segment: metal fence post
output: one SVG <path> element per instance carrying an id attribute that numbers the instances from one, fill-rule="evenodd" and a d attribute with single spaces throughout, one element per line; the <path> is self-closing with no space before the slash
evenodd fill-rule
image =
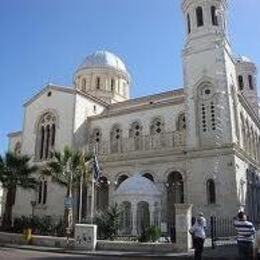
<path id="1" fill-rule="evenodd" d="M 212 216 L 211 215 L 210 220 L 211 236 L 211 248 L 214 249 L 215 249 L 215 224 L 216 224 L 214 220 L 214 217 Z"/>

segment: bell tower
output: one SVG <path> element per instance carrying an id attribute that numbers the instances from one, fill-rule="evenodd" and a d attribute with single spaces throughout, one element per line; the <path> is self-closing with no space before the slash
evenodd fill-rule
<path id="1" fill-rule="evenodd" d="M 190 47 L 194 44 L 197 45 L 200 43 L 205 43 L 206 38 L 211 41 L 215 39 L 215 40 L 226 36 L 227 22 L 226 20 L 227 0 L 183 0 L 182 8 L 186 22 L 187 39 L 186 43 L 186 47 Z"/>
<path id="2" fill-rule="evenodd" d="M 234 123 L 234 116 L 232 94 L 235 89 L 236 80 L 235 67 L 229 42 L 227 38 L 227 14 L 227 0 L 183 0 L 182 4 L 182 8 L 185 19 L 187 34 L 183 54 L 184 86 L 187 98 L 186 101 L 187 125 L 187 144 L 190 148 L 212 146 L 218 144 L 235 142 L 236 135 Z"/>

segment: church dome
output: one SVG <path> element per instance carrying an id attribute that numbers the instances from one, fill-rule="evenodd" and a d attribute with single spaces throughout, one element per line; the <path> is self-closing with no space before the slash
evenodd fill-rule
<path id="1" fill-rule="evenodd" d="M 83 63 L 80 65 L 79 70 L 85 69 L 102 68 L 110 68 L 115 69 L 121 71 L 125 73 L 128 73 L 126 67 L 124 63 L 119 57 L 112 53 L 107 51 L 96 51 L 96 52 L 86 57 Z"/>
<path id="2" fill-rule="evenodd" d="M 153 196 L 160 195 L 160 193 L 153 182 L 150 180 L 144 177 L 140 176 L 135 176 L 125 180 L 118 188 L 115 193 L 115 195 L 121 195 L 119 196 L 126 195 L 130 195 L 141 196 L 139 195 L 145 196 L 143 195 Z"/>

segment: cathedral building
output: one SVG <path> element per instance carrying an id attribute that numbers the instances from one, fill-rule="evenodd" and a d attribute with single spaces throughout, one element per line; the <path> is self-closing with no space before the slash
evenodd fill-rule
<path id="1" fill-rule="evenodd" d="M 98 51 L 88 56 L 75 71 L 72 87 L 49 84 L 24 104 L 24 119 L 22 131 L 9 134 L 9 151 L 29 155 L 36 164 L 42 165 L 50 159 L 52 151 L 62 151 L 66 145 L 76 150 L 91 152 L 95 149 L 99 159 L 102 172 L 99 185 L 95 187 L 95 211 L 101 210 L 117 202 L 123 210 L 120 232 L 127 235 L 140 233 L 144 225 L 156 225 L 171 230 L 175 222 L 175 203 L 193 204 L 194 215 L 201 211 L 207 216 L 213 215 L 233 217 L 241 207 L 246 210 L 252 220 L 257 220 L 260 215 L 259 184 L 260 158 L 260 126 L 256 79 L 257 73 L 255 64 L 249 59 L 243 56 L 238 57 L 234 55 L 227 35 L 227 0 L 182 0 L 182 10 L 185 18 L 186 40 L 182 51 L 183 69 L 183 88 L 138 98 L 131 98 L 131 76 L 124 62 L 114 54 L 107 51 Z M 36 202 L 34 215 L 59 217 L 63 216 L 65 188 L 53 183 L 50 178 L 39 176 L 41 183 L 38 191 L 26 191 L 18 188 L 14 209 L 14 216 L 30 215 L 32 211 L 32 201 Z M 90 187 L 84 195 L 84 217 L 88 218 L 90 214 L 91 191 Z"/>

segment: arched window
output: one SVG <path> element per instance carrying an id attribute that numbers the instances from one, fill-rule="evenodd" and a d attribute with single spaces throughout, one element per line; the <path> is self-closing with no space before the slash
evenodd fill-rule
<path id="1" fill-rule="evenodd" d="M 98 128 L 97 128 L 93 130 L 92 135 L 92 143 L 95 148 L 95 151 L 98 155 L 99 153 L 101 148 L 102 134 L 101 130 Z"/>
<path id="2" fill-rule="evenodd" d="M 155 118 L 152 122 L 151 124 L 150 131 L 151 135 L 157 135 L 162 133 L 163 131 L 163 124 L 162 119 L 158 117 L 159 118 Z"/>
<path id="3" fill-rule="evenodd" d="M 202 6 L 201 8 L 200 6 L 196 8 L 197 25 L 199 27 L 203 26 L 204 25 L 203 12 Z"/>
<path id="4" fill-rule="evenodd" d="M 175 209 L 174 205 L 177 203 L 184 203 L 184 184 L 182 176 L 179 172 L 174 171 L 169 174 L 167 180 L 166 186 L 167 192 L 167 226 L 169 233 L 175 225 Z"/>
<path id="5" fill-rule="evenodd" d="M 125 180 L 129 178 L 127 175 L 123 174 L 124 175 L 120 175 L 117 180 L 116 185 L 116 187 L 119 187 Z"/>
<path id="6" fill-rule="evenodd" d="M 185 114 L 181 114 L 178 118 L 177 125 L 177 129 L 178 131 L 182 131 L 186 129 L 186 121 Z"/>
<path id="7" fill-rule="evenodd" d="M 214 26 L 218 26 L 218 20 L 216 12 L 216 8 L 217 7 L 213 6 L 211 8 L 211 13 L 212 25 Z"/>
<path id="8" fill-rule="evenodd" d="M 148 202 L 142 201 L 137 203 L 137 232 L 138 234 L 142 234 L 150 225 L 150 213 L 149 206 Z"/>
<path id="9" fill-rule="evenodd" d="M 238 76 L 238 80 L 239 90 L 243 91 L 242 90 L 244 89 L 244 83 L 243 76 L 241 75 Z"/>
<path id="10" fill-rule="evenodd" d="M 14 153 L 17 157 L 18 156 L 21 154 L 21 143 L 19 142 L 17 142 L 14 149 Z"/>
<path id="11" fill-rule="evenodd" d="M 110 135 L 110 147 L 111 153 L 116 153 L 121 152 L 122 138 L 122 131 L 119 125 L 114 125 L 112 129 Z"/>
<path id="12" fill-rule="evenodd" d="M 191 23 L 190 16 L 191 15 L 187 14 L 187 26 L 188 34 L 192 33 L 191 32 Z"/>
<path id="13" fill-rule="evenodd" d="M 122 95 L 125 96 L 127 95 L 127 83 L 123 82 L 122 91 Z"/>
<path id="14" fill-rule="evenodd" d="M 84 91 L 86 91 L 86 87 L 87 83 L 85 77 L 82 81 L 82 91 L 86 92 Z"/>
<path id="15" fill-rule="evenodd" d="M 148 179 L 153 182 L 154 182 L 154 179 L 152 175 L 153 174 L 147 173 L 143 174 L 142 176 Z"/>
<path id="16" fill-rule="evenodd" d="M 211 204 L 215 204 L 216 202 L 216 196 L 215 183 L 213 179 L 209 179 L 207 182 L 207 193 L 208 203 Z"/>
<path id="17" fill-rule="evenodd" d="M 248 79 L 249 87 L 252 91 L 254 89 L 253 80 L 253 79 L 252 75 L 248 75 Z"/>
<path id="18" fill-rule="evenodd" d="M 103 210 L 107 208 L 108 207 L 109 197 L 109 183 L 106 177 L 105 176 L 101 176 L 99 180 L 99 184 L 96 188 L 97 195 L 96 202 L 97 210 Z"/>
<path id="19" fill-rule="evenodd" d="M 36 148 L 36 157 L 41 160 L 48 159 L 50 158 L 54 149 L 55 144 L 56 130 L 56 119 L 55 117 L 52 113 L 48 112 L 41 117 L 38 127 L 37 137 Z"/>
<path id="20" fill-rule="evenodd" d="M 131 203 L 127 201 L 126 201 L 121 204 L 121 208 L 120 225 L 120 230 L 121 234 L 126 235 L 132 234 L 131 233 L 132 229 L 132 225 Z"/>
<path id="21" fill-rule="evenodd" d="M 150 135 L 151 133 L 150 141 L 151 149 L 160 149 L 165 146 L 166 142 L 165 144 L 164 126 L 163 121 L 160 117 L 158 117 L 154 119 L 153 120 L 150 127 Z"/>
<path id="22" fill-rule="evenodd" d="M 143 145 L 142 141 L 142 125 L 138 122 L 133 122 L 131 126 L 129 132 L 129 139 L 130 137 L 132 147 L 134 151 L 139 150 L 141 150 Z"/>
<path id="23" fill-rule="evenodd" d="M 101 81 L 99 76 L 98 78 L 97 76 L 96 81 L 96 89 L 100 89 L 100 81 Z"/>
<path id="24" fill-rule="evenodd" d="M 113 79 L 111 79 L 111 92 L 114 92 L 115 90 L 115 80 Z"/>
<path id="25" fill-rule="evenodd" d="M 38 204 L 45 205 L 47 202 L 47 191 L 48 193 L 47 181 L 43 179 L 43 180 L 40 181 L 38 189 Z"/>

